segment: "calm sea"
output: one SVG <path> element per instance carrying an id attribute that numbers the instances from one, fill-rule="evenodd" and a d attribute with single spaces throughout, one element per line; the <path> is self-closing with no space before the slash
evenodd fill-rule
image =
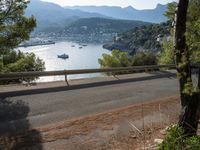
<path id="1" fill-rule="evenodd" d="M 100 66 L 98 62 L 98 59 L 102 57 L 102 54 L 110 54 L 111 52 L 107 50 L 102 48 L 102 45 L 95 45 L 89 44 L 86 46 L 82 46 L 81 44 L 70 42 L 59 42 L 53 45 L 37 46 L 36 46 L 24 48 L 17 48 L 20 50 L 24 52 L 32 52 L 36 54 L 39 58 L 43 59 L 45 63 L 46 71 L 64 70 L 83 69 L 91 69 L 100 68 Z M 54 81 L 64 80 L 64 76 L 54 76 L 50 77 L 42 77 L 37 80 L 37 82 L 41 82 Z M 94 77 L 102 76 L 102 74 L 84 74 L 80 75 L 70 75 L 69 78 L 70 79 L 91 78 Z M 69 55 L 69 59 L 64 60 L 57 57 L 57 55 L 60 55 L 65 54 Z"/>

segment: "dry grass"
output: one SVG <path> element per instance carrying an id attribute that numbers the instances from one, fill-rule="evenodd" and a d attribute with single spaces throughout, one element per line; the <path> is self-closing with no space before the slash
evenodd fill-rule
<path id="1" fill-rule="evenodd" d="M 135 105 L 98 114 L 71 120 L 61 122 L 45 126 L 36 129 L 41 135 L 41 139 L 34 139 L 34 135 L 32 131 L 29 131 L 20 135 L 16 135 L 11 137 L 3 138 L 0 139 L 0 144 L 6 145 L 11 142 L 18 142 L 18 146 L 21 148 L 36 149 L 37 144 L 42 144 L 44 150 L 52 150 L 56 149 L 63 150 L 111 150 L 117 150 L 150 149 L 154 149 L 157 143 L 153 140 L 162 138 L 164 133 L 162 131 L 165 127 L 176 122 L 178 117 L 179 109 L 179 103 L 178 96 L 174 96 L 148 103 L 140 104 Z"/>

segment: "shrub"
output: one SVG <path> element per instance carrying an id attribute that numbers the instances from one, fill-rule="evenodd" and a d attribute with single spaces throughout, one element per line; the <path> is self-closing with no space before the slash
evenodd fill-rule
<path id="1" fill-rule="evenodd" d="M 159 64 L 173 64 L 175 63 L 173 49 L 174 49 L 173 47 L 173 43 L 174 42 L 170 41 L 165 40 L 162 45 L 162 49 L 163 49 L 162 53 L 158 57 Z"/>
<path id="2" fill-rule="evenodd" d="M 128 53 L 126 52 L 122 52 L 118 50 L 113 50 L 111 54 L 112 55 L 104 54 L 103 53 L 103 58 L 98 60 L 100 65 L 101 65 L 102 68 L 119 67 L 126 67 L 130 65 L 130 62 L 128 57 Z"/>
<path id="3" fill-rule="evenodd" d="M 131 62 L 132 66 L 137 66 L 152 65 L 156 65 L 157 63 L 157 58 L 155 54 L 151 52 L 140 52 L 135 55 L 133 57 Z"/>
<path id="4" fill-rule="evenodd" d="M 18 52 L 12 51 L 8 51 L 4 56 L 3 54 L 0 60 L 0 73 L 18 72 L 38 71 L 43 71 L 45 70 L 44 63 L 41 59 L 37 58 L 35 54 L 33 53 L 23 53 L 19 51 Z M 27 81 L 29 82 L 37 78 L 27 78 L 29 79 L 18 80 L 20 79 L 12 80 L 0 81 L 0 84 L 7 84 L 12 82 L 13 83 L 19 83 L 22 81 Z"/>
<path id="5" fill-rule="evenodd" d="M 164 140 L 159 146 L 159 150 L 200 150 L 200 136 L 197 136 L 189 137 L 186 135 L 184 135 L 184 133 L 183 129 L 177 126 L 176 126 L 167 130 L 167 134 Z"/>
<path id="6" fill-rule="evenodd" d="M 113 50 L 111 54 L 112 55 L 104 54 L 102 59 L 99 59 L 99 63 L 101 66 L 101 68 L 105 68 L 122 67 L 138 66 L 149 65 L 156 65 L 157 63 L 157 58 L 155 54 L 150 52 L 140 52 L 133 56 L 129 56 L 127 52 L 122 52 L 118 50 Z M 124 71 L 123 72 L 111 73 L 114 74 L 122 74 L 129 73 L 131 72 Z"/>
<path id="7" fill-rule="evenodd" d="M 112 55 L 104 54 L 103 53 L 103 58 L 98 60 L 100 65 L 101 65 L 101 68 L 106 68 L 121 67 L 126 67 L 130 66 L 130 62 L 129 57 L 127 52 L 122 52 L 118 50 L 113 50 L 111 54 Z M 116 73 L 111 73 L 114 74 L 122 74 L 126 72 L 114 72 Z M 110 75 L 110 73 L 106 73 L 109 75 Z"/>

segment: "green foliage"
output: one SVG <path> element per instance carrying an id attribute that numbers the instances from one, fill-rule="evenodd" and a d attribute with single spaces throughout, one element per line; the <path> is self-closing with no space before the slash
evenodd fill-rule
<path id="1" fill-rule="evenodd" d="M 200 92 L 198 88 L 193 86 L 193 84 L 191 80 L 192 79 L 188 79 L 187 83 L 184 85 L 184 89 L 183 92 L 184 94 L 192 96 L 192 95 L 197 93 Z"/>
<path id="2" fill-rule="evenodd" d="M 175 13 L 177 5 L 177 3 L 175 2 L 170 3 L 168 4 L 168 8 L 164 15 L 167 17 L 168 17 L 169 21 L 172 22 L 174 21 L 175 17 Z"/>
<path id="3" fill-rule="evenodd" d="M 170 41 L 164 40 L 162 46 L 163 50 L 159 56 L 158 55 L 158 60 L 159 64 L 173 64 L 175 63 L 173 49 L 173 43 L 170 39 Z"/>
<path id="4" fill-rule="evenodd" d="M 200 1 L 198 0 L 191 0 L 189 4 L 189 6 L 187 18 L 187 24 L 186 41 L 189 48 L 190 60 L 195 63 L 200 62 L 200 41 L 199 43 L 200 35 Z M 167 16 L 171 23 L 172 22 L 174 21 L 175 12 L 177 5 L 177 3 L 175 2 L 168 4 L 168 10 L 165 15 Z M 173 34 L 170 35 L 173 36 Z"/>
<path id="5" fill-rule="evenodd" d="M 166 135 L 164 140 L 159 146 L 159 150 L 182 150 L 183 146 L 184 148 L 183 142 L 184 144 L 184 136 L 183 138 L 184 133 L 183 129 L 179 128 L 176 126 L 174 127 L 173 127 L 167 130 L 167 135 Z"/>
<path id="6" fill-rule="evenodd" d="M 161 42 L 163 38 L 171 34 L 169 29 L 170 25 L 168 21 L 167 23 L 155 24 L 147 25 L 140 27 L 136 27 L 123 33 L 117 35 L 119 36 L 113 41 L 112 45 L 105 45 L 104 47 L 111 50 L 114 49 L 126 50 L 127 51 L 131 54 L 136 54 L 139 49 L 146 50 L 150 50 L 156 52 L 161 51 Z"/>
<path id="7" fill-rule="evenodd" d="M 181 128 L 176 126 L 169 129 L 168 128 L 167 134 L 164 140 L 159 146 L 159 150 L 199 150 L 200 148 L 200 136 L 197 136 L 189 137 L 186 135 L 184 135 L 184 130 Z"/>
<path id="8" fill-rule="evenodd" d="M 0 57 L 0 70 L 3 70 L 3 57 L 4 56 Z"/>
<path id="9" fill-rule="evenodd" d="M 22 42 L 29 39 L 29 35 L 33 30 L 36 25 L 36 21 L 34 17 L 30 17 L 30 18 L 24 16 L 24 12 L 29 2 L 30 1 L 24 0 L 1 0 L 0 3 L 0 73 L 16 72 L 37 71 L 42 71 L 46 68 L 44 68 L 44 63 L 41 59 L 37 58 L 36 57 L 33 53 L 27 53 L 25 54 L 21 52 L 17 52 L 13 50 L 15 48 Z M 20 80 L 13 80 L 11 81 L 1 81 L 0 83 L 3 84 L 13 82 L 20 82 Z M 32 79 L 23 79 L 27 81 L 34 80 L 34 78 L 30 78 Z"/>
<path id="10" fill-rule="evenodd" d="M 36 25 L 36 21 L 34 17 L 32 17 L 28 18 L 24 16 L 24 11 L 29 1 L 25 0 L 1 0 L 0 3 L 0 54 L 2 54 L 6 51 L 15 48 L 22 42 L 29 39 L 29 35 Z"/>
<path id="11" fill-rule="evenodd" d="M 100 64 L 102 68 L 122 67 L 138 66 L 149 65 L 155 65 L 157 64 L 157 60 L 156 55 L 150 52 L 140 52 L 133 56 L 129 56 L 127 52 L 122 52 L 118 50 L 113 50 L 111 54 L 112 55 L 104 54 L 102 59 L 99 59 L 99 64 Z M 116 74 L 122 74 L 127 72 L 119 72 Z"/>
<path id="12" fill-rule="evenodd" d="M 137 66 L 152 65 L 156 65 L 157 63 L 157 58 L 155 54 L 151 52 L 140 52 L 138 53 L 132 57 L 131 64 L 133 66 Z"/>
<path id="13" fill-rule="evenodd" d="M 127 52 L 121 52 L 118 50 L 113 50 L 111 54 L 112 55 L 104 54 L 103 53 L 103 58 L 101 59 L 99 59 L 99 64 L 100 64 L 102 68 L 117 67 L 125 67 L 129 66 L 129 61 L 130 63 Z"/>
<path id="14" fill-rule="evenodd" d="M 193 51 L 191 58 L 192 56 L 192 62 L 200 63 L 200 50 L 196 51 Z"/>
<path id="15" fill-rule="evenodd" d="M 19 59 L 18 59 L 13 63 L 8 64 L 6 68 L 11 72 L 17 72 L 15 71 L 21 72 L 36 71 L 43 71 L 44 69 L 44 62 L 42 62 L 42 60 L 36 57 L 34 53 L 27 53 L 22 56 L 24 57 L 20 57 L 19 55 Z"/>
<path id="16" fill-rule="evenodd" d="M 160 41 L 157 40 L 160 39 L 160 40 L 164 37 L 170 34 L 169 31 L 169 24 L 167 23 L 163 23 L 161 24 L 156 24 L 145 26 L 138 28 L 134 28 L 133 30 L 129 31 L 126 33 L 122 34 L 122 39 L 127 40 L 127 41 L 130 40 L 129 45 L 128 47 L 132 50 L 142 49 L 149 50 L 149 49 L 153 51 L 160 51 L 161 49 L 161 45 Z M 127 38 L 124 38 L 125 37 Z"/>
<path id="17" fill-rule="evenodd" d="M 100 65 L 101 65 L 101 68 L 106 68 L 121 67 L 126 67 L 130 66 L 130 61 L 128 55 L 128 53 L 126 52 L 122 52 L 118 50 L 113 50 L 111 54 L 112 55 L 104 54 L 102 56 L 103 58 L 98 60 Z M 114 74 L 122 74 L 126 72 L 118 72 L 116 73 L 111 73 Z M 110 73 L 106 73 L 109 75 L 110 75 Z"/>
<path id="18" fill-rule="evenodd" d="M 18 72 L 38 71 L 43 71 L 45 70 L 44 63 L 42 60 L 37 57 L 36 57 L 34 53 L 22 53 L 21 51 L 15 52 L 17 51 L 8 51 L 6 55 L 2 55 L 0 63 L 0 71 L 1 73 Z M 20 80 L 12 80 L 8 81 L 4 81 L 0 82 L 2 84 L 6 84 L 11 82 L 15 82 L 16 83 L 20 82 Z M 34 78 L 31 78 L 27 79 L 23 79 L 26 81 L 30 81 L 36 79 Z"/>
<path id="19" fill-rule="evenodd" d="M 200 61 L 200 41 L 199 43 L 200 35 L 200 1 L 198 0 L 191 0 L 189 3 L 186 26 L 186 41 L 188 48 L 187 52 L 180 54 L 181 56 L 181 62 L 178 62 L 177 65 L 178 69 L 179 67 L 179 70 L 184 70 L 190 62 L 195 63 L 199 63 Z M 191 79 L 187 79 L 186 84 L 184 84 L 184 89 L 183 87 L 182 93 L 188 95 L 192 96 L 192 95 L 197 93 L 198 91 L 199 93 L 199 89 L 193 86 L 193 82 L 192 84 Z M 168 47 L 164 47 L 164 51 L 161 55 L 159 62 L 162 64 L 164 59 L 165 60 L 171 60 L 172 57 L 173 47 L 169 46 Z M 171 23 L 172 22 L 174 21 L 175 12 L 177 5 L 177 3 L 175 2 L 168 5 L 168 10 L 165 15 L 167 16 Z M 187 77 L 187 73 L 183 71 L 179 71 L 178 76 L 180 78 L 186 78 Z M 174 35 L 173 31 L 171 34 L 172 38 Z M 176 54 L 180 52 L 179 51 L 175 50 Z M 168 62 L 166 61 L 164 61 L 164 62 Z"/>
<path id="20" fill-rule="evenodd" d="M 191 56 L 193 56 L 200 51 L 200 40 L 199 42 L 200 36 L 200 5 L 200 1 L 198 0 L 191 0 L 190 2 L 188 14 L 187 21 L 187 34 L 186 32 L 187 44 L 188 44 Z M 200 56 L 198 59 L 196 56 L 194 60 L 192 57 L 192 60 L 197 61 L 199 61 L 200 60 Z"/>
<path id="21" fill-rule="evenodd" d="M 96 18 L 84 18 L 76 21 L 67 26 L 66 31 L 66 33 L 79 34 L 89 34 L 106 33 L 116 33 L 123 32 L 129 29 L 136 27 L 142 27 L 140 26 L 151 24 L 149 23 L 140 21 L 128 20 L 118 20 L 114 19 Z M 87 27 L 88 28 L 83 28 L 83 27 Z"/>

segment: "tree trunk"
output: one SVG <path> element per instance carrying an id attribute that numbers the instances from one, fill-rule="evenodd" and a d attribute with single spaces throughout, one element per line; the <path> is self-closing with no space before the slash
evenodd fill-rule
<path id="1" fill-rule="evenodd" d="M 199 65 L 198 72 L 198 81 L 197 85 L 200 90 L 200 67 Z"/>
<path id="2" fill-rule="evenodd" d="M 182 109 L 179 121 L 179 126 L 183 128 L 185 132 L 188 136 L 196 135 L 198 126 L 199 116 L 199 110 L 200 106 L 199 99 L 199 93 L 193 93 L 187 94 L 183 92 L 186 84 L 190 81 L 191 81 L 191 74 L 189 56 L 189 51 L 187 47 L 185 34 L 186 32 L 186 24 L 187 12 L 189 1 L 190 0 L 179 0 L 178 6 L 175 19 L 175 28 L 174 33 L 175 39 L 174 37 L 175 53 L 175 57 L 178 75 L 179 77 L 180 89 L 181 103 Z"/>
<path id="3" fill-rule="evenodd" d="M 200 99 L 199 94 L 195 94 L 191 96 L 185 96 L 184 99 L 181 99 L 182 107 L 182 109 L 179 121 L 179 126 L 183 128 L 185 132 L 186 135 L 191 136 L 196 135 L 198 126 L 199 118 L 199 97 Z"/>

